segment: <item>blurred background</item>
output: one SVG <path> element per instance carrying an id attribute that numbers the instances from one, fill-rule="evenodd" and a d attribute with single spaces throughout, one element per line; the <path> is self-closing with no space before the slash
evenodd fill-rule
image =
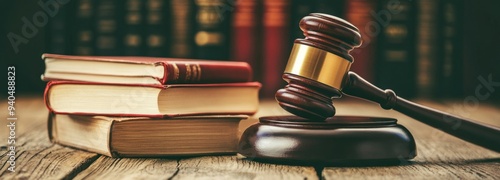
<path id="1" fill-rule="evenodd" d="M 321 12 L 341 17 L 358 27 L 363 37 L 363 45 L 350 53 L 356 58 L 351 69 L 381 88 L 391 88 L 400 96 L 411 98 L 451 98 L 462 99 L 471 96 L 479 100 L 500 103 L 500 23 L 499 2 L 494 0 L 473 1 L 443 0 L 167 0 L 44 0 L 32 1 L 22 0 L 18 1 L 3 1 L 1 10 L 2 60 L 6 72 L 7 66 L 16 66 L 16 93 L 42 94 L 46 83 L 39 79 L 44 70 L 44 64 L 40 57 L 42 53 L 52 53 L 78 55 L 104 55 L 145 56 L 206 59 L 233 61 L 245 61 L 251 64 L 254 70 L 254 79 L 263 83 L 262 97 L 272 97 L 277 89 L 284 86 L 281 76 L 295 38 L 304 37 L 298 25 L 301 18 L 312 12 Z M 3 85 L 7 87 L 7 79 L 3 78 Z"/>

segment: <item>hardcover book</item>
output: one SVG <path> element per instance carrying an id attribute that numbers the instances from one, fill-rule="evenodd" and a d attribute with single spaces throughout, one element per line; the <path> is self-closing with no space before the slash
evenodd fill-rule
<path id="1" fill-rule="evenodd" d="M 96 6 L 96 2 L 91 0 L 78 0 L 74 6 L 74 10 L 76 13 L 74 21 L 79 22 L 75 24 L 74 30 L 75 28 L 74 33 L 72 41 L 74 50 L 73 50 L 75 54 L 80 55 L 90 55 L 95 54 L 94 47 L 93 49 L 96 34 L 92 27 L 95 20 L 94 10 Z"/>
<path id="2" fill-rule="evenodd" d="M 237 140 L 238 125 L 240 120 L 248 118 L 245 116 L 216 116 L 188 117 L 164 119 L 155 119 L 140 117 L 122 117 L 90 116 L 50 114 L 48 121 L 48 131 L 50 140 L 54 143 L 101 154 L 113 157 L 147 157 L 170 156 L 202 155 L 211 154 L 235 154 L 237 146 Z"/>
<path id="3" fill-rule="evenodd" d="M 123 4 L 118 0 L 100 0 L 95 2 L 95 17 L 94 26 L 96 35 L 95 36 L 94 46 L 95 48 L 95 54 L 100 55 L 119 55 L 123 54 L 123 50 L 122 31 L 123 27 L 122 14 L 124 8 L 122 6 Z"/>
<path id="4" fill-rule="evenodd" d="M 370 82 L 374 82 L 375 78 L 375 72 L 374 74 L 375 66 L 375 60 L 377 44 L 376 43 L 378 35 L 382 34 L 382 31 L 376 31 L 378 27 L 384 26 L 379 24 L 379 20 L 375 19 L 373 14 L 369 12 L 375 12 L 377 9 L 377 1 L 365 0 L 350 0 L 345 2 L 346 4 L 346 8 L 345 17 L 348 22 L 350 22 L 359 29 L 362 38 L 362 42 L 361 46 L 352 50 L 350 54 L 354 57 L 354 62 L 351 67 L 350 70 L 357 73 L 366 80 Z"/>
<path id="5" fill-rule="evenodd" d="M 129 56 L 136 56 L 144 54 L 145 46 L 145 41 L 143 36 L 145 27 L 148 27 L 144 21 L 144 2 L 140 0 L 127 0 L 122 3 L 125 3 L 124 10 L 124 16 L 122 17 L 124 22 L 124 27 L 122 31 L 124 31 L 123 44 L 124 48 L 123 54 Z"/>
<path id="6" fill-rule="evenodd" d="M 168 85 L 164 86 L 160 85 L 145 85 L 105 84 L 71 81 L 52 81 L 47 84 L 45 92 L 45 102 L 48 109 L 53 112 L 63 114 L 98 115 L 123 116 L 169 117 L 193 115 L 212 115 L 216 114 L 237 115 L 252 115 L 258 110 L 258 93 L 260 86 L 258 82 L 236 83 L 208 84 L 186 84 Z"/>
<path id="7" fill-rule="evenodd" d="M 239 0 L 235 6 L 234 15 L 232 23 L 231 54 L 231 59 L 235 59 L 240 60 L 248 63 L 255 70 L 260 70 L 260 63 L 258 62 L 260 54 L 258 49 L 260 48 L 259 43 L 260 45 L 259 18 L 259 2 L 256 0 Z M 254 73 L 254 79 L 260 80 L 260 71 Z"/>
<path id="8" fill-rule="evenodd" d="M 226 5 L 224 0 L 195 0 L 196 10 L 197 8 L 195 26 L 196 32 L 194 36 L 195 45 L 196 49 L 196 58 L 207 59 L 212 59 L 227 60 L 229 53 L 229 31 L 230 27 L 231 17 L 230 11 L 226 11 Z"/>
<path id="9" fill-rule="evenodd" d="M 415 3 L 409 1 L 400 3 L 398 7 L 399 12 L 397 13 L 390 14 L 391 19 L 386 24 L 382 24 L 381 30 L 377 42 L 377 47 L 375 63 L 376 70 L 375 79 L 377 84 L 384 88 L 389 88 L 393 90 L 403 97 L 415 97 L 417 86 L 416 70 L 417 72 L 416 53 L 416 47 L 415 43 L 416 37 L 416 13 Z M 389 0 L 380 0 L 380 12 L 390 12 L 394 9 Z M 379 18 L 383 18 L 382 13 L 379 13 Z"/>
<path id="10" fill-rule="evenodd" d="M 43 54 L 42 58 L 45 62 L 46 68 L 42 78 L 44 80 L 68 80 L 105 83 L 134 84 L 152 84 L 156 85 L 186 83 L 218 83 L 241 82 L 247 82 L 251 80 L 252 76 L 252 71 L 250 66 L 244 62 L 226 62 L 214 61 L 192 60 L 175 58 L 133 57 L 83 56 L 73 56 L 53 54 Z"/>
<path id="11" fill-rule="evenodd" d="M 264 85 L 262 93 L 264 97 L 273 97 L 277 90 L 285 86 L 285 82 L 281 77 L 285 68 L 291 48 L 289 43 L 290 33 L 289 29 L 290 13 L 290 0 L 266 0 L 263 4 L 264 11 L 263 14 L 263 60 L 262 58 L 263 77 L 262 81 Z"/>

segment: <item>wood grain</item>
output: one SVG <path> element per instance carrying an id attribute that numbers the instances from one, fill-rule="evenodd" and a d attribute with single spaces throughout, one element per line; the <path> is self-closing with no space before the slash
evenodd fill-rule
<path id="1" fill-rule="evenodd" d="M 83 171 L 78 174 L 74 179 L 169 179 L 175 174 L 177 170 L 178 160 L 172 159 L 156 159 L 134 158 L 113 158 L 102 156 L 93 163 L 93 164 Z"/>
<path id="2" fill-rule="evenodd" d="M 17 150 L 16 173 L 8 171 L 6 143 L 6 137 L 2 129 L 0 139 L 0 175 L 1 179 L 133 179 L 237 179 L 318 179 L 317 173 L 321 174 L 325 179 L 355 179 L 360 178 L 367 179 L 400 179 L 404 178 L 425 179 L 500 179 L 500 154 L 485 149 L 466 142 L 423 124 L 397 112 L 382 110 L 378 104 L 347 98 L 333 101 L 339 115 L 387 116 L 397 118 L 399 122 L 409 129 L 415 137 L 417 144 L 417 156 L 414 160 L 409 162 L 403 161 L 397 166 L 347 167 L 327 167 L 316 172 L 314 168 L 260 163 L 231 156 L 212 156 L 171 159 L 154 158 L 144 159 L 125 158 L 121 159 L 105 157 L 97 154 L 73 149 L 52 144 L 48 141 L 46 125 L 47 111 L 40 96 L 21 96 L 16 103 L 18 118 L 16 129 Z M 485 104 L 481 104 L 476 108 L 464 108 L 459 115 L 493 125 L 500 126 L 500 108 Z M 243 121 L 239 126 L 243 128 L 256 122 L 258 117 L 273 115 L 289 115 L 273 100 L 266 100 L 261 102 L 260 111 L 249 120 Z M 438 103 L 426 101 L 419 102 L 435 108 L 453 113 L 455 106 L 463 106 L 463 101 L 449 101 Z M 0 108 L 6 109 L 6 103 L 1 103 Z M 6 123 L 5 116 L 1 122 Z"/>
<path id="3" fill-rule="evenodd" d="M 343 101 L 336 106 L 341 108 L 344 113 L 349 114 L 353 113 L 365 115 L 394 117 L 398 119 L 400 124 L 402 124 L 411 131 L 416 140 L 417 146 L 417 156 L 414 160 L 409 162 L 403 161 L 397 166 L 375 167 L 327 167 L 323 170 L 322 175 L 325 179 L 350 179 L 363 178 L 376 179 L 380 178 L 387 179 L 400 179 L 404 178 L 429 179 L 500 179 L 500 174 L 498 170 L 500 167 L 500 154 L 494 152 L 469 143 L 430 127 L 397 112 L 393 111 L 385 111 L 373 104 L 360 101 Z M 469 118 L 494 125 L 499 125 L 498 116 L 500 109 L 489 106 L 481 105 L 480 107 L 469 111 Z M 430 101 L 420 101 L 419 103 L 444 111 L 453 113 L 450 109 L 451 107 L 449 103 L 444 104 L 434 103 Z"/>
<path id="4" fill-rule="evenodd" d="M 52 144 L 48 139 L 46 126 L 47 111 L 40 96 L 34 97 L 21 97 L 17 99 L 16 104 L 17 115 L 18 119 L 16 123 L 16 162 L 15 172 L 8 171 L 9 165 L 7 162 L 9 156 L 7 156 L 7 140 L 1 141 L 2 149 L 0 152 L 0 176 L 4 179 L 59 179 L 70 178 L 94 161 L 99 155 L 92 153 L 84 152 L 61 146 Z M 5 128 L 2 124 L 2 128 Z"/>
<path id="5" fill-rule="evenodd" d="M 235 156 L 209 156 L 205 157 L 199 157 L 195 158 L 181 159 L 179 163 L 179 171 L 173 179 L 256 179 L 254 180 L 263 179 L 318 179 L 316 172 L 313 167 L 292 166 L 269 164 L 256 162 L 238 158 Z"/>
<path id="6" fill-rule="evenodd" d="M 37 96 L 31 95 L 29 96 L 17 96 L 15 102 L 16 113 L 15 117 L 19 118 L 16 122 L 16 135 L 20 136 L 26 133 L 38 128 L 45 127 L 46 120 L 48 112 L 44 105 L 42 96 Z M 2 99 L 0 106 L 1 110 L 6 113 L 2 113 L 2 119 L 0 120 L 2 127 L 0 135 L 0 146 L 3 147 L 7 144 L 8 135 L 9 131 L 3 131 L 9 129 L 3 126 L 8 124 L 7 117 L 7 103 L 6 99 Z"/>
<path id="7" fill-rule="evenodd" d="M 176 159 L 170 159 L 116 158 L 111 158 L 102 156 L 89 167 L 76 176 L 75 179 L 306 179 L 317 179 L 316 171 L 311 167 L 299 167 L 258 163 L 251 161 L 239 159 L 235 156 L 211 156 Z"/>

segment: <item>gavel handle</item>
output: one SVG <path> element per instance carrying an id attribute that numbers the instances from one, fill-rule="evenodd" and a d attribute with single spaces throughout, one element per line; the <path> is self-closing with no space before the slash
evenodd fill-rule
<path id="1" fill-rule="evenodd" d="M 500 152 L 500 128 L 476 122 L 456 116 L 427 107 L 418 104 L 397 96 L 392 90 L 383 90 L 373 85 L 353 72 L 349 72 L 346 77 L 344 86 L 342 91 L 346 94 L 379 103 L 383 109 L 393 109 L 426 124 L 459 138 L 494 151 Z"/>

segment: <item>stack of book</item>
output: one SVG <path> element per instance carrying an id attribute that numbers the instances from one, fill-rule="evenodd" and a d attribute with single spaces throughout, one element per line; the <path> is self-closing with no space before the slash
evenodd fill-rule
<path id="1" fill-rule="evenodd" d="M 49 138 L 55 143 L 115 157 L 137 157 L 183 155 L 218 154 L 235 153 L 237 144 L 237 135 L 239 121 L 256 112 L 258 108 L 258 92 L 261 86 L 258 82 L 251 82 L 252 70 L 246 62 L 229 62 L 143 57 L 74 56 L 51 54 L 44 54 L 42 58 L 47 66 L 41 79 L 48 81 L 45 92 L 45 101 L 50 113 L 48 122 Z"/>

